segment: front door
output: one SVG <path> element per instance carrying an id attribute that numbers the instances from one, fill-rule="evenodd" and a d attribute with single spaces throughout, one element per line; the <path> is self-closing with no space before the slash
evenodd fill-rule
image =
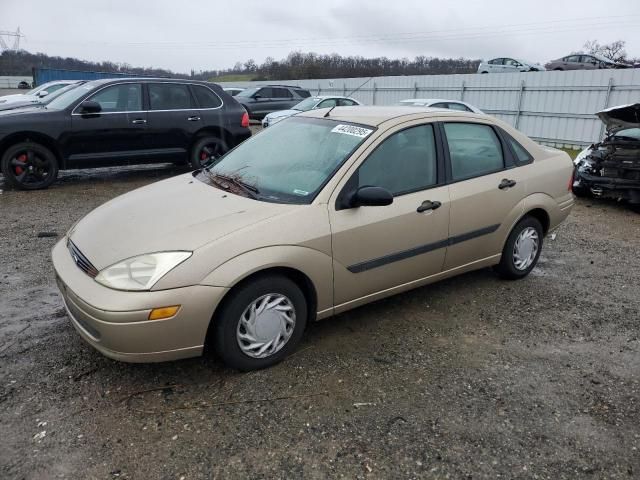
<path id="1" fill-rule="evenodd" d="M 168 159 L 186 159 L 189 151 L 190 146 L 196 132 L 202 128 L 203 124 L 202 117 L 192 96 L 188 84 L 168 82 L 164 83 L 147 83 L 149 106 L 147 128 L 147 147 L 152 155 Z"/>
<path id="2" fill-rule="evenodd" d="M 102 111 L 92 114 L 82 114 L 78 105 L 72 113 L 72 129 L 60 140 L 70 168 L 84 165 L 93 166 L 131 163 L 145 148 L 144 134 L 146 130 L 146 114 L 142 106 L 142 87 L 140 83 L 124 83 L 105 87 L 86 99 L 99 103 Z"/>
<path id="3" fill-rule="evenodd" d="M 501 253 L 504 239 L 512 227 L 511 222 L 520 216 L 517 206 L 524 196 L 526 179 L 521 168 L 509 168 L 506 161 L 507 151 L 493 127 L 479 123 L 450 122 L 442 124 L 450 160 L 450 195 L 451 205 L 449 235 L 449 244 L 446 255 L 445 270 L 463 266 Z"/>
<path id="4" fill-rule="evenodd" d="M 337 311 L 359 299 L 439 273 L 444 263 L 449 219 L 449 192 L 438 173 L 434 126 L 429 123 L 396 130 L 372 150 L 343 187 L 339 196 L 348 194 L 363 186 L 378 186 L 389 190 L 394 196 L 392 205 L 349 208 L 339 208 L 336 203 L 329 205 L 334 265 L 334 300 Z"/>

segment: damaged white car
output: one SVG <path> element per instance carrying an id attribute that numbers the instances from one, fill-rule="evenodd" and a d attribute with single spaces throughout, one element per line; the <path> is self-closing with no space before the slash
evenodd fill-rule
<path id="1" fill-rule="evenodd" d="M 618 106 L 609 108 L 597 113 L 607 128 L 604 139 L 582 151 L 574 160 L 575 166 L 573 189 L 574 194 L 578 196 L 589 196 L 609 198 L 625 201 L 636 209 L 640 209 L 640 103 Z"/>

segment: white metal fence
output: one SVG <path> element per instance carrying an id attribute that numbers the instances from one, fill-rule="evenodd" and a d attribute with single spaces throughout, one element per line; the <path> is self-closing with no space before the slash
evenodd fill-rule
<path id="1" fill-rule="evenodd" d="M 22 81 L 27 81 L 30 85 L 32 81 L 32 76 L 0 76 L 0 88 L 5 89 L 10 89 L 17 88 L 19 83 Z"/>
<path id="2" fill-rule="evenodd" d="M 255 86 L 265 84 L 279 84 L 299 85 L 310 90 L 314 94 L 330 94 L 349 95 L 366 104 L 373 105 L 392 105 L 407 98 L 439 98 L 463 100 L 507 122 L 537 141 L 555 146 L 577 147 L 590 144 L 600 139 L 604 131 L 602 124 L 594 114 L 606 107 L 630 103 L 640 102 L 640 69 L 615 70 L 530 72 L 524 73 L 377 77 L 371 78 L 352 78 L 255 82 L 225 82 L 221 86 Z"/>

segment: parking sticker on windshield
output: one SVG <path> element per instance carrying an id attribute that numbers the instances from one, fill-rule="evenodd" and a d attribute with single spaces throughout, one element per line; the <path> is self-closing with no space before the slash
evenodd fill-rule
<path id="1" fill-rule="evenodd" d="M 333 133 L 338 133 L 355 136 L 357 137 L 364 138 L 370 134 L 373 130 L 365 128 L 352 125 L 340 124 L 335 127 L 330 131 Z"/>
<path id="2" fill-rule="evenodd" d="M 293 192 L 294 194 L 302 196 L 306 196 L 310 193 L 309 192 L 297 189 L 294 189 Z"/>

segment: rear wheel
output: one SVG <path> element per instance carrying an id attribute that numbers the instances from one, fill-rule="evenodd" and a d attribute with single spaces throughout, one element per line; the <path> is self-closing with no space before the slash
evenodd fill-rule
<path id="1" fill-rule="evenodd" d="M 58 172 L 58 162 L 54 154 L 47 148 L 37 143 L 31 142 L 22 142 L 8 148 L 2 157 L 0 166 L 6 182 L 9 186 L 20 189 L 27 190 L 43 189 L 48 187 L 56 180 Z"/>
<path id="2" fill-rule="evenodd" d="M 265 275 L 249 281 L 230 292 L 214 318 L 213 333 L 213 344 L 215 351 L 227 366 L 244 371 L 265 368 L 281 361 L 293 351 L 302 338 L 307 323 L 307 302 L 301 289 L 289 278 L 279 275 Z"/>
<path id="3" fill-rule="evenodd" d="M 496 272 L 502 277 L 508 279 L 519 279 L 528 275 L 537 263 L 541 252 L 543 241 L 543 230 L 539 221 L 535 217 L 527 216 L 522 219 L 512 230 L 505 244 L 502 254 L 500 263 L 495 268 Z"/>
<path id="4" fill-rule="evenodd" d="M 228 147 L 225 141 L 215 136 L 207 136 L 199 139 L 194 145 L 191 152 L 191 156 L 190 160 L 191 164 L 194 169 L 199 169 L 215 161 L 228 151 Z"/>

